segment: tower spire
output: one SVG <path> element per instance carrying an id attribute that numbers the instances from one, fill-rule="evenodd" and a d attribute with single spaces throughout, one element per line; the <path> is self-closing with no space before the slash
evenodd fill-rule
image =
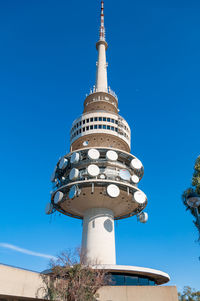
<path id="1" fill-rule="evenodd" d="M 106 51 L 108 46 L 106 41 L 105 39 L 105 35 L 104 16 L 104 1 L 102 0 L 101 3 L 101 16 L 100 35 L 99 40 L 96 45 L 96 47 L 98 51 L 98 59 L 97 63 L 96 80 L 96 91 L 99 92 L 106 92 L 108 91 L 107 74 L 107 68 L 106 55 Z"/>
<path id="2" fill-rule="evenodd" d="M 104 1 L 102 0 L 101 3 L 101 18 L 100 33 L 100 40 L 106 41 L 105 40 L 105 33 L 104 18 Z"/>

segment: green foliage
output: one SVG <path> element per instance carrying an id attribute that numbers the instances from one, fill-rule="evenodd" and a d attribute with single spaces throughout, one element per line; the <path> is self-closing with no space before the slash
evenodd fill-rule
<path id="1" fill-rule="evenodd" d="M 184 287 L 183 293 L 179 293 L 178 296 L 179 294 L 179 301 L 200 301 L 200 291 L 195 291 L 195 290 L 188 286 Z"/>
<path id="2" fill-rule="evenodd" d="M 95 301 L 98 296 L 96 294 L 99 288 L 109 283 L 109 279 L 104 270 L 102 269 L 94 269 L 90 266 L 83 263 L 84 262 L 77 252 L 73 253 L 69 251 L 62 253 L 57 259 L 56 261 L 50 261 L 50 269 L 48 274 L 41 274 L 42 280 L 43 278 L 44 287 L 41 288 L 43 291 L 46 299 L 50 300 L 69 301 Z"/>
<path id="3" fill-rule="evenodd" d="M 195 192 L 200 195 L 200 155 L 196 160 L 194 167 L 193 177 L 192 178 L 192 183 L 191 187 L 184 191 L 184 193 L 182 195 L 182 199 L 184 204 L 186 208 L 187 211 L 188 209 L 195 218 L 196 218 L 195 212 L 194 208 L 189 207 L 186 200 L 187 196 L 192 192 Z M 196 222 L 193 223 L 198 227 Z M 200 206 L 198 209 L 200 214 Z"/>
<path id="4" fill-rule="evenodd" d="M 198 195 L 199 194 L 200 196 L 200 156 L 199 156 L 196 161 L 195 163 L 193 176 L 192 181 L 192 186 L 196 188 L 195 189 Z"/>

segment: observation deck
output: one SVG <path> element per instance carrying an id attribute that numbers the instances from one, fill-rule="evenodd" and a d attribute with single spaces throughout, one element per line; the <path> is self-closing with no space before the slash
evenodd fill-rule
<path id="1" fill-rule="evenodd" d="M 78 218 L 83 218 L 86 211 L 91 208 L 106 208 L 113 211 L 115 220 L 129 217 L 139 213 L 147 206 L 147 200 L 145 195 L 137 186 L 143 175 L 144 170 L 140 161 L 134 156 L 129 153 L 110 148 L 85 148 L 76 152 L 70 153 L 60 159 L 52 176 L 52 180 L 54 183 L 51 199 L 51 204 L 53 208 L 67 215 Z"/>
<path id="2" fill-rule="evenodd" d="M 120 116 L 115 114 L 110 113 L 103 111 L 93 111 L 91 112 L 82 114 L 79 118 L 74 121 L 72 125 L 71 132 L 70 140 L 71 144 L 81 137 L 88 135 L 95 134 L 106 134 L 113 135 L 124 140 L 127 144 L 130 149 L 131 139 L 131 132 L 130 128 L 128 124 L 123 117 Z"/>

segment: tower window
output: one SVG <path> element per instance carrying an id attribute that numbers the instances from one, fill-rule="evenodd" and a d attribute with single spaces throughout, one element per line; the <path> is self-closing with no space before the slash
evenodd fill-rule
<path id="1" fill-rule="evenodd" d="M 115 120 L 113 119 L 110 120 L 112 121 L 110 122 L 115 123 Z"/>
<path id="2" fill-rule="evenodd" d="M 91 131 L 93 129 L 93 125 L 91 125 L 90 128 Z"/>
<path id="3" fill-rule="evenodd" d="M 101 129 L 102 129 L 102 125 L 98 125 L 98 128 Z"/>
<path id="4" fill-rule="evenodd" d="M 85 120 L 83 120 L 83 124 L 85 124 Z"/>
<path id="5" fill-rule="evenodd" d="M 106 125 L 103 125 L 103 129 L 106 129 Z"/>
<path id="6" fill-rule="evenodd" d="M 89 130 L 89 126 L 88 127 L 87 125 L 86 130 Z"/>
<path id="7" fill-rule="evenodd" d="M 90 118 L 90 122 L 93 122 L 93 118 Z"/>
<path id="8" fill-rule="evenodd" d="M 97 125 L 94 125 L 94 129 L 97 129 Z"/>
<path id="9" fill-rule="evenodd" d="M 107 118 L 103 117 L 103 121 L 106 121 L 106 119 Z"/>
<path id="10" fill-rule="evenodd" d="M 99 119 L 96 117 L 93 119 L 96 121 Z"/>
<path id="11" fill-rule="evenodd" d="M 107 118 L 107 122 L 110 122 L 110 118 Z"/>
<path id="12" fill-rule="evenodd" d="M 107 129 L 110 130 L 110 126 L 107 126 Z"/>
<path id="13" fill-rule="evenodd" d="M 99 121 L 102 121 L 102 117 L 99 117 Z"/>
<path id="14" fill-rule="evenodd" d="M 86 122 L 89 123 L 89 119 L 88 118 Z"/>
<path id="15" fill-rule="evenodd" d="M 83 132 L 85 132 L 85 126 L 83 129 Z"/>
<path id="16" fill-rule="evenodd" d="M 111 130 L 115 131 L 114 130 L 114 127 L 112 125 Z"/>

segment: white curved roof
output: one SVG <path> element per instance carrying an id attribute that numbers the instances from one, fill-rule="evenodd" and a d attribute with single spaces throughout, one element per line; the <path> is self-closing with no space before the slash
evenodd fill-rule
<path id="1" fill-rule="evenodd" d="M 115 265 L 97 265 L 93 267 L 95 268 L 108 270 L 110 272 L 114 272 L 123 274 L 125 273 L 129 274 L 147 276 L 151 278 L 159 285 L 164 284 L 170 281 L 170 276 L 166 273 L 159 270 L 155 270 L 155 269 L 141 267 L 133 266 Z"/>

